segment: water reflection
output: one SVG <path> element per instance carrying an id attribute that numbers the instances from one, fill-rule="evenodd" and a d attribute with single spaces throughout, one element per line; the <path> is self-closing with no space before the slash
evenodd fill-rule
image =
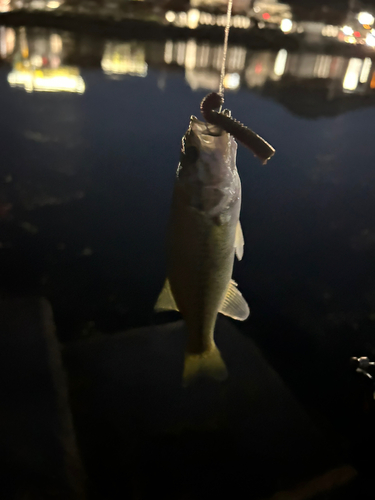
<path id="1" fill-rule="evenodd" d="M 97 329 L 112 331 L 147 322 L 164 276 L 164 232 L 181 139 L 191 114 L 199 112 L 199 101 L 209 89 L 217 90 L 223 45 L 194 36 L 199 30 L 183 33 L 172 26 L 166 39 L 122 40 L 46 29 L 0 27 L 1 134 L 4 146 L 0 172 L 0 208 L 2 268 L 6 274 L 1 287 L 19 293 L 24 283 L 51 299 L 60 330 L 69 338 L 82 331 L 83 323 L 96 321 Z M 227 101 L 237 119 L 250 124 L 278 149 L 270 168 L 256 168 L 247 152 L 239 147 L 238 162 L 243 184 L 243 224 L 247 248 L 238 276 L 240 286 L 255 312 L 247 327 L 272 343 L 285 354 L 285 340 L 298 347 L 298 339 L 321 339 L 328 353 L 342 347 L 342 328 L 347 338 L 373 339 L 373 321 L 375 298 L 373 259 L 375 226 L 372 127 L 375 109 L 364 109 L 343 115 L 344 110 L 371 106 L 375 87 L 374 62 L 367 51 L 326 52 L 320 45 L 303 45 L 293 52 L 288 45 L 256 50 L 238 42 L 230 44 L 226 79 Z M 285 364 L 305 359 L 295 346 Z M 330 119 L 302 120 L 298 116 L 315 117 L 340 114 Z M 336 30 L 325 28 L 326 38 L 334 38 Z M 315 357 L 310 363 L 312 374 L 321 358 Z M 347 359 L 358 351 L 350 349 L 340 359 Z"/>
<path id="2" fill-rule="evenodd" d="M 0 27 L 0 52 L 1 58 L 12 61 L 13 69 L 8 75 L 7 80 L 10 86 L 23 88 L 28 92 L 38 91 L 57 92 L 73 92 L 82 94 L 86 89 L 78 67 L 63 64 L 62 60 L 67 57 L 69 43 L 64 43 L 61 34 L 40 30 L 28 32 L 25 28 L 14 29 L 7 27 Z"/>
<path id="3" fill-rule="evenodd" d="M 95 45 L 89 38 L 46 29 L 26 28 L 12 28 L 2 26 L 0 30 L 0 58 L 13 65 L 7 79 L 10 86 L 22 88 L 28 92 L 36 91 L 84 93 L 85 83 L 80 73 L 80 67 L 99 67 L 108 77 L 117 78 L 122 75 L 145 77 L 149 68 L 166 70 L 172 74 L 176 71 L 183 71 L 186 81 L 192 90 L 218 90 L 223 49 L 221 45 L 193 39 L 156 41 L 95 41 Z M 351 93 L 363 98 L 374 95 L 375 85 L 375 68 L 371 57 L 347 57 L 303 50 L 291 52 L 284 48 L 277 50 L 252 50 L 242 46 L 231 45 L 228 50 L 227 61 L 227 73 L 224 80 L 224 87 L 230 91 L 236 91 L 242 88 L 253 89 L 290 105 L 284 98 L 283 92 L 286 87 L 292 85 L 316 100 L 316 115 L 327 108 L 327 102 L 337 99 L 347 102 Z M 304 115 L 304 103 L 302 99 L 297 113 Z M 361 105 L 357 98 L 356 105 Z M 296 105 L 291 107 L 296 112 Z"/>
<path id="4" fill-rule="evenodd" d="M 127 75 L 145 77 L 147 74 L 147 70 L 148 66 L 145 60 L 145 49 L 143 44 L 134 42 L 128 43 L 107 42 L 105 48 L 101 63 L 101 66 L 104 72 L 109 75 Z"/>

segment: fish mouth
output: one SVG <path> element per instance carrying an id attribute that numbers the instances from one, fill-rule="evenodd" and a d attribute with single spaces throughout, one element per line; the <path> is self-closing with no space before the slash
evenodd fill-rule
<path id="1" fill-rule="evenodd" d="M 215 162 L 219 161 L 226 160 L 231 151 L 230 145 L 232 141 L 230 135 L 225 130 L 218 126 L 200 120 L 193 115 L 190 119 L 189 128 L 185 137 L 186 139 L 186 146 L 195 146 L 200 152 L 200 156 L 207 154 L 211 157 L 215 155 Z"/>
<path id="2" fill-rule="evenodd" d="M 223 136 L 221 135 L 227 134 L 221 127 L 199 120 L 196 116 L 192 115 L 190 118 L 190 123 L 189 127 L 193 132 L 199 136 L 218 137 Z"/>

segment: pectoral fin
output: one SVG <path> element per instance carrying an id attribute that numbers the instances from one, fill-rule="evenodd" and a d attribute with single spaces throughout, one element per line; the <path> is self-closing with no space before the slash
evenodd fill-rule
<path id="1" fill-rule="evenodd" d="M 235 243 L 235 252 L 238 259 L 239 260 L 241 260 L 243 256 L 244 250 L 244 239 L 242 229 L 240 222 L 239 220 L 236 228 Z"/>
<path id="2" fill-rule="evenodd" d="M 250 312 L 248 305 L 240 292 L 237 288 L 237 284 L 232 280 L 231 280 L 224 300 L 219 311 L 221 313 L 232 318 L 237 320 L 244 321 L 249 316 Z"/>
<path id="3" fill-rule="evenodd" d="M 168 279 L 166 279 L 165 283 L 156 303 L 153 309 L 158 312 L 170 310 L 174 310 L 178 311 L 179 310 L 176 303 L 172 293 Z"/>

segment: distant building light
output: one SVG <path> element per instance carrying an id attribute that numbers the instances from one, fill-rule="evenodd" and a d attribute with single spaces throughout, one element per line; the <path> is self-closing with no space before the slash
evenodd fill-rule
<path id="1" fill-rule="evenodd" d="M 322 34 L 323 36 L 332 37 L 337 37 L 339 33 L 340 29 L 338 26 L 331 25 L 327 25 L 322 28 Z"/>
<path id="2" fill-rule="evenodd" d="M 267 13 L 263 13 L 262 16 L 263 19 L 266 20 L 270 19 L 271 15 L 270 17 L 270 14 L 266 12 Z"/>
<path id="3" fill-rule="evenodd" d="M 231 89 L 233 90 L 238 88 L 240 84 L 240 75 L 237 73 L 230 73 L 225 75 L 223 84 L 226 89 Z"/>
<path id="4" fill-rule="evenodd" d="M 362 24 L 371 25 L 373 24 L 375 19 L 373 15 L 367 12 L 360 12 L 358 15 L 358 21 Z"/>
<path id="5" fill-rule="evenodd" d="M 190 9 L 187 14 L 187 26 L 191 29 L 195 29 L 198 27 L 200 18 L 200 13 L 198 9 Z"/>
<path id="6" fill-rule="evenodd" d="M 365 24 L 364 23 L 363 28 L 369 30 L 371 29 L 371 26 L 367 24 Z"/>
<path id="7" fill-rule="evenodd" d="M 372 62 L 370 58 L 365 58 L 360 75 L 359 79 L 360 83 L 366 83 L 368 80 L 369 75 L 372 64 Z"/>
<path id="8" fill-rule="evenodd" d="M 6 12 L 10 10 L 9 3 L 10 5 L 10 0 L 0 0 L 0 12 Z"/>
<path id="9" fill-rule="evenodd" d="M 280 76 L 284 74 L 287 58 L 288 52 L 284 49 L 280 49 L 276 57 L 274 67 L 274 71 L 275 75 Z"/>
<path id="10" fill-rule="evenodd" d="M 180 27 L 184 27 L 187 26 L 187 13 L 185 12 L 180 12 L 180 13 L 176 15 L 175 25 Z"/>
<path id="11" fill-rule="evenodd" d="M 55 0 L 51 0 L 46 4 L 47 8 L 52 10 L 58 8 L 60 5 L 61 4 L 60 1 Z"/>
<path id="12" fill-rule="evenodd" d="M 285 18 L 281 21 L 280 25 L 280 29 L 285 33 L 289 33 L 291 30 L 293 26 L 293 22 L 289 19 Z"/>
<path id="13" fill-rule="evenodd" d="M 346 36 L 344 39 L 345 42 L 348 43 L 355 44 L 356 42 L 356 40 L 354 36 Z"/>
<path id="14" fill-rule="evenodd" d="M 354 31 L 351 27 L 346 25 L 346 26 L 343 27 L 342 30 L 343 33 L 348 36 L 352 35 Z"/>
<path id="15" fill-rule="evenodd" d="M 176 16 L 175 12 L 171 11 L 167 11 L 165 15 L 166 20 L 170 23 L 174 22 L 174 19 L 175 21 Z"/>
<path id="16" fill-rule="evenodd" d="M 357 88 L 359 79 L 359 75 L 362 67 L 362 60 L 357 58 L 351 58 L 349 62 L 348 66 L 343 82 L 343 90 L 353 91 Z"/>
<path id="17" fill-rule="evenodd" d="M 200 15 L 200 24 L 207 25 L 212 25 L 216 24 L 216 16 L 206 12 L 202 12 Z M 222 16 L 218 16 L 220 20 L 220 18 Z"/>
<path id="18" fill-rule="evenodd" d="M 354 31 L 353 35 L 355 36 L 353 37 L 359 38 L 361 36 L 360 32 L 356 31 Z"/>

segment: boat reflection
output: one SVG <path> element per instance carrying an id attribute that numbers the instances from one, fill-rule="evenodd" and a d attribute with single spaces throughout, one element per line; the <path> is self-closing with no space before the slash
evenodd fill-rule
<path id="1" fill-rule="evenodd" d="M 28 92 L 38 91 L 55 92 L 72 92 L 82 94 L 85 90 L 85 85 L 83 80 L 79 73 L 78 68 L 72 67 L 60 67 L 56 69 L 52 68 L 36 68 L 28 64 L 20 62 L 15 64 L 13 69 L 9 74 L 7 79 L 10 87 L 22 87 Z"/>
<path id="2" fill-rule="evenodd" d="M 31 34 L 24 28 L 17 29 L 0 27 L 0 55 L 2 59 L 12 60 L 13 68 L 8 75 L 7 80 L 10 86 L 23 88 L 28 92 L 38 91 L 47 92 L 70 92 L 82 94 L 85 90 L 85 84 L 80 74 L 79 67 L 62 64 L 62 59 L 67 56 L 67 47 L 60 34 L 43 30 L 35 31 Z"/>

